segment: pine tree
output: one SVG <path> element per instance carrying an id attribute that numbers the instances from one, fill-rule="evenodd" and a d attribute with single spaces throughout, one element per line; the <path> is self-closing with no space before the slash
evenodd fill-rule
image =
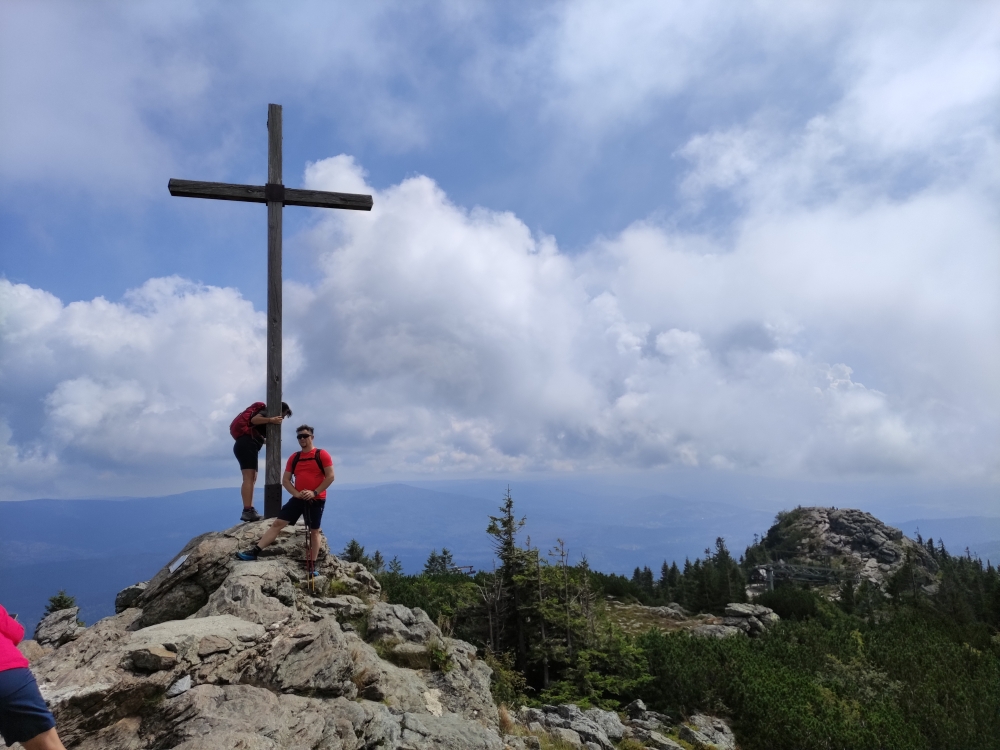
<path id="1" fill-rule="evenodd" d="M 432 550 L 425 564 L 423 571 L 424 575 L 442 575 L 450 572 L 454 566 L 452 554 L 447 548 L 442 548 L 440 555 L 436 549 Z"/>
<path id="2" fill-rule="evenodd" d="M 528 561 L 525 551 L 518 546 L 517 536 L 527 520 L 523 517 L 518 520 L 514 514 L 514 503 L 508 486 L 498 516 L 490 516 L 487 532 L 493 539 L 493 550 L 500 562 L 500 566 L 497 572 L 501 579 L 499 588 L 504 594 L 506 601 L 501 602 L 498 608 L 502 614 L 499 626 L 502 633 L 511 624 L 515 639 L 514 644 L 516 666 L 523 672 L 527 662 L 527 644 L 524 615 L 522 605 L 530 593 L 522 590 L 525 583 L 524 573 Z"/>
<path id="3" fill-rule="evenodd" d="M 65 590 L 59 590 L 58 593 L 49 598 L 45 613 L 47 615 L 60 610 L 70 609 L 77 606 L 75 597 L 68 595 Z"/>
<path id="4" fill-rule="evenodd" d="M 660 576 L 656 584 L 656 585 L 660 598 L 664 601 L 670 602 L 670 590 L 669 579 L 670 569 L 666 561 L 664 560 L 661 565 Z"/>
<path id="5" fill-rule="evenodd" d="M 341 553 L 341 557 L 347 561 L 352 562 L 363 563 L 366 561 L 365 548 L 357 540 L 352 538 Z"/>

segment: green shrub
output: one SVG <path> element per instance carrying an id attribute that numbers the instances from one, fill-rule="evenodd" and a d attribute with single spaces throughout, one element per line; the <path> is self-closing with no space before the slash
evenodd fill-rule
<path id="1" fill-rule="evenodd" d="M 514 667 L 514 655 L 509 652 L 495 653 L 491 651 L 487 651 L 484 658 L 485 663 L 492 669 L 491 684 L 491 692 L 496 703 L 511 706 L 524 705 L 527 701 L 526 693 L 527 681 L 524 675 Z"/>
<path id="2" fill-rule="evenodd" d="M 819 610 L 818 603 L 818 596 L 813 592 L 809 590 L 787 585 L 778 587 L 771 591 L 766 591 L 755 598 L 754 603 L 770 608 L 784 620 L 803 620 L 816 616 Z"/>

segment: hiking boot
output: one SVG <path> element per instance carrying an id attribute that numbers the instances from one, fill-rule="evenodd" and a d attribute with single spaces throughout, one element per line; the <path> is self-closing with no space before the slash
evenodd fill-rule
<path id="1" fill-rule="evenodd" d="M 254 547 L 244 552 L 237 552 L 235 555 L 236 559 L 243 561 L 255 561 L 258 559 L 259 549 L 256 545 Z"/>
<path id="2" fill-rule="evenodd" d="M 253 506 L 249 507 L 250 508 L 245 508 L 241 515 L 240 520 L 244 522 L 252 522 L 261 520 L 261 516 L 258 513 Z"/>

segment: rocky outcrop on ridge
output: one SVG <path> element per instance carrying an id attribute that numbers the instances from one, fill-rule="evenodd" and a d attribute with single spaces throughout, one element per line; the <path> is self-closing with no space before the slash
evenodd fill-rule
<path id="1" fill-rule="evenodd" d="M 345 562 L 330 554 L 324 542 L 317 568 L 321 575 L 310 585 L 301 562 L 306 538 L 300 529 L 287 528 L 256 562 L 237 562 L 233 552 L 250 546 L 269 524 L 260 521 L 196 537 L 145 586 L 129 587 L 118 597 L 119 613 L 87 628 L 76 628 L 75 611 L 48 617 L 39 627 L 38 638 L 54 650 L 39 649 L 31 666 L 68 748 L 83 750 L 175 748 L 185 750 L 305 748 L 331 750 L 448 748 L 502 750 L 497 710 L 490 693 L 490 671 L 470 644 L 445 637 L 423 611 L 380 602 L 380 584 L 361 565 Z"/>
<path id="2" fill-rule="evenodd" d="M 931 583 L 939 567 L 924 547 L 904 536 L 900 530 L 887 525 L 872 515 L 861 510 L 818 507 L 801 507 L 779 516 L 779 522 L 772 527 L 764 541 L 765 547 L 778 551 L 786 562 L 808 565 L 841 567 L 880 587 L 905 564 L 908 555 L 913 562 L 916 573 L 923 584 Z"/>
<path id="3" fill-rule="evenodd" d="M 51 613 L 41 620 L 35 630 L 34 639 L 39 645 L 57 647 L 73 640 L 83 633 L 85 629 L 78 624 L 79 606 L 58 610 Z"/>
<path id="4" fill-rule="evenodd" d="M 504 738 L 508 746 L 517 750 L 533 750 L 540 747 L 538 738 L 546 735 L 565 746 L 590 750 L 611 750 L 626 737 L 651 750 L 683 750 L 684 746 L 677 740 L 682 740 L 691 746 L 708 750 L 736 750 L 735 736 L 724 720 L 700 714 L 689 717 L 686 721 L 673 721 L 667 716 L 647 709 L 640 699 L 626 706 L 624 723 L 617 713 L 594 708 L 583 711 L 573 704 L 520 709 L 515 716 L 518 734 L 508 735 Z"/>
<path id="5" fill-rule="evenodd" d="M 781 620 L 772 609 L 765 606 L 745 603 L 731 603 L 726 606 L 723 618 L 708 613 L 692 614 L 676 603 L 653 607 L 636 604 L 623 604 L 615 600 L 609 600 L 609 611 L 615 623 L 624 631 L 630 633 L 640 633 L 652 627 L 667 632 L 685 631 L 697 636 L 724 638 L 741 634 L 756 638 Z"/>
<path id="6" fill-rule="evenodd" d="M 743 634 L 753 637 L 761 635 L 780 621 L 780 617 L 771 609 L 765 606 L 745 603 L 731 603 L 726 605 L 724 617 L 695 627 L 691 631 L 693 635 L 723 638 Z"/>

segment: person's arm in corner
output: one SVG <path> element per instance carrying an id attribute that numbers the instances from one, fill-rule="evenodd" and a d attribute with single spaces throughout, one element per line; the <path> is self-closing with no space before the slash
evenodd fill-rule
<path id="1" fill-rule="evenodd" d="M 4 608 L 0 604 L 0 634 L 10 640 L 15 646 L 22 641 L 24 634 L 24 627 L 10 616 Z"/>
<path id="2" fill-rule="evenodd" d="M 314 497 L 326 490 L 334 481 L 334 468 L 332 464 L 324 467 L 325 478 L 321 484 L 313 490 L 313 495 Z"/>
<path id="3" fill-rule="evenodd" d="M 282 485 L 293 497 L 300 498 L 302 494 L 297 490 L 296 490 L 292 482 L 292 473 L 285 471 L 282 478 Z"/>

